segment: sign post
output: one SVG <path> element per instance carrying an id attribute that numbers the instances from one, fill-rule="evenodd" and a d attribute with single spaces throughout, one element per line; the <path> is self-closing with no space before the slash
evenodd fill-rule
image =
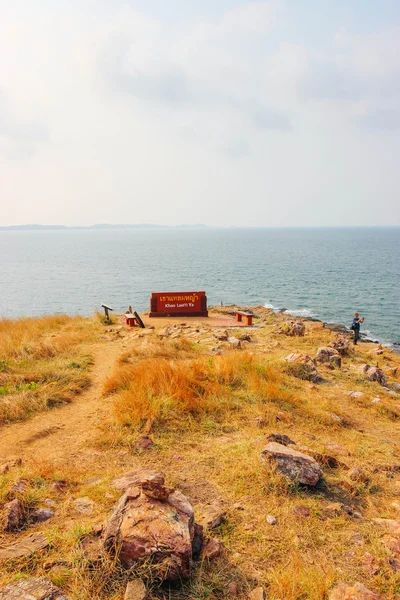
<path id="1" fill-rule="evenodd" d="M 152 293 L 151 298 L 150 317 L 183 317 L 187 316 L 208 317 L 207 302 L 207 298 L 204 290 L 199 292 L 166 292 Z"/>

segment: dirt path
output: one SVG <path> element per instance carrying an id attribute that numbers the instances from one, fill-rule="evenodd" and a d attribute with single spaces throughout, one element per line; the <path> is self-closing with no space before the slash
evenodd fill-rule
<path id="1" fill-rule="evenodd" d="M 11 424 L 0 429 L 0 463 L 17 458 L 23 458 L 48 459 L 55 462 L 61 462 L 77 455 L 83 447 L 87 447 L 96 434 L 96 426 L 112 411 L 112 403 L 101 396 L 103 383 L 112 370 L 126 340 L 122 339 L 106 343 L 97 344 L 89 348 L 95 362 L 90 372 L 92 384 L 90 388 L 67 405 L 38 414 L 25 422 Z"/>

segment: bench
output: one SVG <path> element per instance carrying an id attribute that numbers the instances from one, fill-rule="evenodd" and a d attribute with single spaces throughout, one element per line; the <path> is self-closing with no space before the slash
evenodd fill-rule
<path id="1" fill-rule="evenodd" d="M 128 325 L 130 327 L 135 327 L 136 325 L 136 317 L 131 313 L 125 313 L 126 325 Z"/>
<path id="2" fill-rule="evenodd" d="M 242 322 L 243 318 L 244 317 L 246 321 L 246 325 L 248 326 L 252 326 L 252 322 L 254 315 L 251 313 L 246 312 L 242 311 L 236 311 L 236 321 L 238 322 Z"/>

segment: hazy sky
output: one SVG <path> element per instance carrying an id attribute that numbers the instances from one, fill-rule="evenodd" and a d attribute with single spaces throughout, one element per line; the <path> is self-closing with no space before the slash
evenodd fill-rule
<path id="1" fill-rule="evenodd" d="M 206 223 L 214 225 L 400 225 L 400 0 L 0 0 L 0 225 L 27 223 L 83 225 L 95 223 Z"/>

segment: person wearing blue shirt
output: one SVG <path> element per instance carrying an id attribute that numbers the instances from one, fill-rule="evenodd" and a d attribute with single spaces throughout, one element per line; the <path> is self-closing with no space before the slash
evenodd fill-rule
<path id="1" fill-rule="evenodd" d="M 354 334 L 354 345 L 357 345 L 357 343 L 360 338 L 360 326 L 364 321 L 364 317 L 359 317 L 359 313 L 355 312 L 353 320 L 352 327 Z"/>

